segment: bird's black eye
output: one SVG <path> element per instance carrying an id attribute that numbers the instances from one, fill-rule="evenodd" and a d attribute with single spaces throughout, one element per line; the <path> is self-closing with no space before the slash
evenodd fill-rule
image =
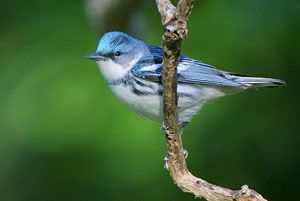
<path id="1" fill-rule="evenodd" d="M 114 56 L 118 56 L 117 57 L 121 55 L 121 52 L 120 51 L 116 51 L 114 54 Z"/>

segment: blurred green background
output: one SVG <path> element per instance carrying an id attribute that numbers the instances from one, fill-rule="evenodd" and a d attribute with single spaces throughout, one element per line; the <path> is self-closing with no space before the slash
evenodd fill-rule
<path id="1" fill-rule="evenodd" d="M 105 31 L 122 30 L 150 43 L 160 44 L 162 31 L 160 20 L 154 1 L 93 0 L 88 1 L 30 0 L 25 1 L 21 0 L 9 1 L 2 0 L 0 16 L 0 201 L 84 201 L 137 200 L 141 201 L 154 200 L 194 200 L 193 195 L 182 193 L 173 183 L 168 172 L 163 169 L 163 158 L 166 152 L 164 135 L 159 130 L 160 124 L 143 119 L 130 111 L 113 96 L 97 68 L 95 63 L 84 58 L 85 54 L 95 50 L 99 38 Z M 250 1 L 230 0 L 203 0 L 195 2 L 195 7 L 189 21 L 189 38 L 182 43 L 182 50 L 185 54 L 228 71 L 246 74 L 280 78 L 287 82 L 287 86 L 277 89 L 251 90 L 221 99 L 205 106 L 198 116 L 194 118 L 186 130 L 184 137 L 185 147 L 189 152 L 188 164 L 192 172 L 213 183 L 235 189 L 246 183 L 270 200 L 285 201 L 294 201 L 299 200 L 298 194 L 300 189 L 300 114 L 299 100 L 300 46 L 300 3 L 296 0 L 254 0 Z"/>

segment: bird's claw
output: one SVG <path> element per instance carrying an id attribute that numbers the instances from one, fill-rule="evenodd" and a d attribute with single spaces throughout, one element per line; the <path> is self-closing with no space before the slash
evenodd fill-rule
<path id="1" fill-rule="evenodd" d="M 164 168 L 165 170 L 169 170 L 169 159 L 167 154 L 164 158 Z M 188 156 L 189 155 L 187 150 L 183 149 L 183 153 L 185 160 Z"/>
<path id="2" fill-rule="evenodd" d="M 187 158 L 189 154 L 187 150 L 183 149 L 183 153 L 185 160 Z"/>
<path id="3" fill-rule="evenodd" d="M 169 129 L 167 128 L 164 121 L 163 121 L 161 125 L 161 126 L 160 130 L 167 135 L 170 135 Z M 179 131 L 180 135 L 182 135 L 186 126 L 188 123 L 189 122 L 183 122 L 179 123 Z"/>
<path id="4" fill-rule="evenodd" d="M 168 156 L 165 156 L 164 159 L 164 169 L 167 170 L 168 170 L 169 166 L 169 161 Z"/>
<path id="5" fill-rule="evenodd" d="M 164 121 L 163 121 L 161 125 L 161 126 L 160 130 L 165 134 L 168 136 L 169 135 L 170 135 L 169 129 L 167 128 Z"/>

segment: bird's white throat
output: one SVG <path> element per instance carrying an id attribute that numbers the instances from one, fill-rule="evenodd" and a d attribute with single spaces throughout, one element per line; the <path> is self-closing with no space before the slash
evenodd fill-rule
<path id="1" fill-rule="evenodd" d="M 128 69 L 127 69 L 113 61 L 114 60 L 109 59 L 108 60 L 102 61 L 97 61 L 98 67 L 100 71 L 104 77 L 108 82 L 111 82 L 124 76 L 128 71 Z"/>
<path id="2" fill-rule="evenodd" d="M 97 61 L 98 67 L 100 71 L 106 80 L 108 82 L 112 82 L 125 76 L 128 72 L 138 61 L 141 57 L 143 55 L 138 55 L 138 56 L 126 65 L 128 66 L 123 66 L 115 62 L 111 59 L 108 59 L 104 61 L 103 60 Z"/>

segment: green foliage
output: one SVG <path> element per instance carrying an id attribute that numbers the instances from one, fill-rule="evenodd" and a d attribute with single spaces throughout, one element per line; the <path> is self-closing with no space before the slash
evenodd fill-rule
<path id="1" fill-rule="evenodd" d="M 125 200 L 192 200 L 193 196 L 183 193 L 175 187 L 167 172 L 163 170 L 163 159 L 166 149 L 164 137 L 159 130 L 160 125 L 141 118 L 127 109 L 113 96 L 94 63 L 84 58 L 85 54 L 94 51 L 97 40 L 90 28 L 85 13 L 83 1 L 42 1 L 34 0 L 26 1 L 16 0 L 2 2 L 0 24 L 0 135 L 1 139 L 0 154 L 0 200 L 13 201 L 68 200 L 72 201 Z M 184 135 L 184 144 L 190 154 L 188 161 L 191 171 L 209 181 L 226 187 L 237 188 L 246 183 L 270 200 L 298 200 L 300 155 L 299 115 L 300 31 L 300 3 L 291 0 L 279 1 L 264 0 L 242 1 L 234 0 L 226 1 L 217 0 L 213 1 L 197 1 L 189 22 L 189 38 L 183 42 L 182 50 L 185 54 L 228 71 L 246 74 L 280 78 L 287 81 L 287 86 L 279 89 L 254 90 L 223 98 L 207 105 L 188 127 Z M 160 44 L 162 30 L 159 16 L 154 1 L 145 1 L 140 12 L 145 25 L 146 32 L 144 40 L 156 44 Z"/>

